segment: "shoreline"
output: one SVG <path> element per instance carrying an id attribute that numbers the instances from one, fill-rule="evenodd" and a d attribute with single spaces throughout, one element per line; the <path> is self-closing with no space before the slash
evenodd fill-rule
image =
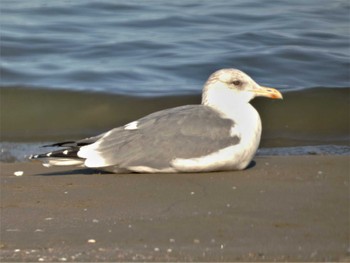
<path id="1" fill-rule="evenodd" d="M 322 155 L 303 156 L 256 156 L 254 166 L 244 171 L 178 174 L 109 174 L 87 169 L 73 170 L 66 168 L 46 168 L 37 163 L 0 163 L 1 178 L 1 228 L 0 261 L 190 261 L 350 261 L 348 206 L 349 208 L 349 176 L 350 156 Z M 14 176 L 15 171 L 23 171 L 23 176 Z"/>

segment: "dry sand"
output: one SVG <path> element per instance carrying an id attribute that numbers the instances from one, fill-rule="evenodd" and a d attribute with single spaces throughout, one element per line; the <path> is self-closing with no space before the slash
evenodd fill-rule
<path id="1" fill-rule="evenodd" d="M 48 169 L 34 163 L 1 164 L 1 261 L 191 261 L 350 261 L 349 232 L 349 156 L 305 156 L 281 157 L 256 157 L 256 165 L 245 171 L 198 174 L 135 174 L 115 175 L 88 170 Z M 24 171 L 23 176 L 14 176 L 15 171 Z"/>

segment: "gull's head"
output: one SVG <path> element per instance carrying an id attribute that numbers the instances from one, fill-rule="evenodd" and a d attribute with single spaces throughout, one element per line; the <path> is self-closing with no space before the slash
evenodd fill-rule
<path id="1" fill-rule="evenodd" d="M 205 84 L 203 91 L 202 104 L 209 105 L 213 104 L 216 105 L 229 103 L 227 104 L 238 103 L 247 103 L 254 98 L 258 96 L 267 97 L 273 99 L 283 99 L 282 94 L 277 90 L 273 88 L 261 86 L 254 81 L 253 79 L 243 72 L 239 70 L 235 69 L 222 69 L 213 73 L 209 78 Z"/>

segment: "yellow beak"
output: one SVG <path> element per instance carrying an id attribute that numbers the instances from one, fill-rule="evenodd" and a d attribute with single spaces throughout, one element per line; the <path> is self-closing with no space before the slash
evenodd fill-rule
<path id="1" fill-rule="evenodd" d="M 259 88 L 254 88 L 256 89 L 252 90 L 256 95 L 256 96 L 260 96 L 267 97 L 273 99 L 283 99 L 283 97 L 281 93 L 276 89 L 268 87 L 260 86 L 257 87 Z"/>

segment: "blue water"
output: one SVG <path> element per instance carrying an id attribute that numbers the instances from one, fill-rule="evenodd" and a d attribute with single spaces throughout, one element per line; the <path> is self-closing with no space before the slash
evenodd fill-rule
<path id="1" fill-rule="evenodd" d="M 314 87 L 349 87 L 350 49 L 349 37 L 350 33 L 350 2 L 346 0 L 285 0 L 275 1 L 243 0 L 231 1 L 227 0 L 141 1 L 136 0 L 122 1 L 106 0 L 102 1 L 92 0 L 58 1 L 36 0 L 29 1 L 9 0 L 2 0 L 0 20 L 1 28 L 1 87 L 19 86 L 29 88 L 40 87 L 46 89 L 64 89 L 86 91 L 101 91 L 109 93 L 150 96 L 198 93 L 209 74 L 220 68 L 233 67 L 246 71 L 259 83 L 276 87 L 282 90 L 308 89 Z"/>

